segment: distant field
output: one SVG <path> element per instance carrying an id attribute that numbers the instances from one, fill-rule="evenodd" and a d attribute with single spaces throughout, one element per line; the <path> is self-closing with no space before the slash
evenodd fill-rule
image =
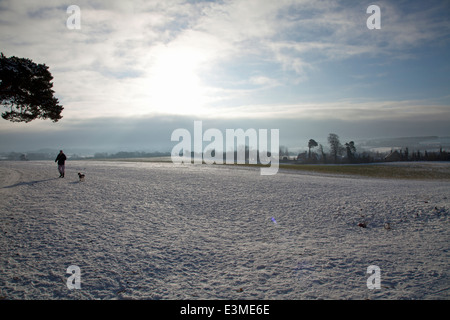
<path id="1" fill-rule="evenodd" d="M 147 157 L 143 158 L 98 158 L 90 159 L 87 161 L 105 161 L 124 162 L 172 162 L 171 157 Z"/>

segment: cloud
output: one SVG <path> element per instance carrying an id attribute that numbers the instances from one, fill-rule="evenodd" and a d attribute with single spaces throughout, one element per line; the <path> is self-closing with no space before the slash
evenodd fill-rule
<path id="1" fill-rule="evenodd" d="M 425 94 L 429 87 L 442 88 L 448 77 L 441 75 L 440 84 L 432 79 L 426 88 L 403 90 L 395 99 L 387 93 L 398 88 L 408 88 L 408 79 L 403 78 L 398 61 L 412 61 L 419 71 L 413 75 L 421 79 L 429 70 L 420 66 L 422 52 L 446 52 L 449 36 L 448 3 L 440 1 L 378 1 L 381 11 L 381 30 L 368 30 L 366 24 L 368 3 L 340 1 L 293 0 L 223 1 L 85 1 L 76 1 L 81 10 L 81 30 L 69 30 L 66 26 L 68 3 L 56 0 L 42 2 L 23 0 L 5 0 L 0 2 L 0 46 L 5 54 L 31 58 L 34 62 L 47 64 L 54 77 L 55 94 L 64 106 L 63 121 L 55 126 L 30 125 L 29 132 L 39 132 L 51 141 L 55 129 L 74 143 L 86 140 L 101 146 L 102 137 L 111 141 L 128 141 L 112 129 L 107 128 L 108 123 L 133 142 L 145 126 L 157 126 L 157 120 L 166 117 L 187 119 L 191 117 L 211 121 L 216 118 L 230 121 L 230 126 L 244 119 L 271 120 L 274 126 L 282 127 L 286 120 L 299 121 L 309 128 L 315 123 L 342 124 L 395 122 L 405 124 L 449 120 L 449 99 L 444 97 L 443 89 L 435 91 L 437 100 Z M 16 127 L 5 125 L 3 131 L 18 134 Z M 375 83 L 374 78 L 381 79 L 387 84 Z M 373 87 L 376 94 L 366 96 Z M 137 117 L 146 121 L 136 122 Z M 434 70 L 446 70 L 436 66 Z"/>
<path id="2" fill-rule="evenodd" d="M 350 123 L 361 121 L 398 121 L 406 123 L 418 119 L 425 122 L 440 121 L 445 120 L 450 121 L 450 109 L 447 105 L 436 104 L 426 101 L 388 101 L 384 100 L 376 101 L 368 101 L 342 100 L 336 102 L 281 104 L 246 105 L 221 109 L 220 111 L 224 119 L 238 119 L 243 118 L 250 119 L 254 118 L 259 119 L 265 118 L 270 119 L 275 123 L 283 119 L 292 119 L 318 121 L 325 119 L 329 121 L 345 121 Z"/>

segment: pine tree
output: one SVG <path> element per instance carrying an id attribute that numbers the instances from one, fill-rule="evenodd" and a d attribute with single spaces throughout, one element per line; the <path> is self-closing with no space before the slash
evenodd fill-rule
<path id="1" fill-rule="evenodd" d="M 24 58 L 18 58 L 13 56 L 8 58 L 1 52 L 0 61 L 0 105 L 6 109 L 2 114 L 2 117 L 13 122 L 29 122 L 36 119 L 51 119 L 54 123 L 62 118 L 61 113 L 63 109 L 58 100 L 53 96 L 54 92 L 52 89 L 53 85 L 52 81 L 53 77 L 45 64 L 36 64 L 32 60 Z"/>
<path id="2" fill-rule="evenodd" d="M 311 156 L 311 148 L 317 147 L 318 145 L 318 144 L 314 139 L 310 139 L 308 143 L 308 157 L 310 160 Z"/>

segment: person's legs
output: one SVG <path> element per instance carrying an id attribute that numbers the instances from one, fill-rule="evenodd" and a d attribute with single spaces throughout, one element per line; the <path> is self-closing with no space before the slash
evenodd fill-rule
<path id="1" fill-rule="evenodd" d="M 58 165 L 58 170 L 60 174 L 60 177 L 64 177 L 65 170 L 65 166 L 63 165 Z"/>

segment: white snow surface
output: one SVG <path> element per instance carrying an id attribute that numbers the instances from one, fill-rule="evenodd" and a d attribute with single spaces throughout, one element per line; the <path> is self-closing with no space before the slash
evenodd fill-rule
<path id="1" fill-rule="evenodd" d="M 450 181 L 388 180 L 371 178 L 339 177 L 280 170 L 275 176 L 261 176 L 259 169 L 233 166 L 199 165 L 175 165 L 171 163 L 146 163 L 66 161 L 66 178 L 60 180 L 56 164 L 50 161 L 11 162 L 1 161 L 0 169 L 0 299 L 252 299 L 256 300 L 351 299 L 448 299 L 450 294 L 449 255 L 449 235 Z M 369 289 L 367 268 L 373 264 L 380 268 L 381 289 Z M 72 265 L 79 266 L 81 288 L 69 290 L 67 268 Z M 78 180 L 77 171 L 87 174 L 84 183 Z M 366 222 L 367 228 L 358 227 L 361 222 Z"/>

